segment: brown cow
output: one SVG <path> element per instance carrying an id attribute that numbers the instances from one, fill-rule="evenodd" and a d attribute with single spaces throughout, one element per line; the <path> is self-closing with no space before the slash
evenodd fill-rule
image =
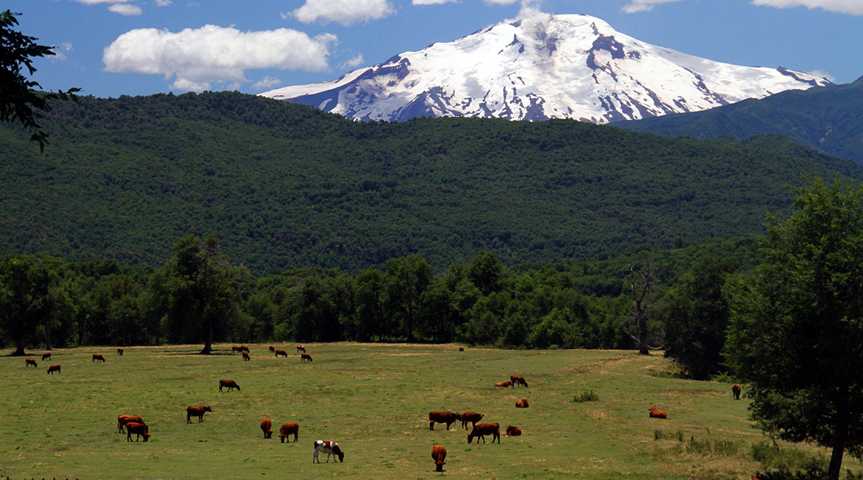
<path id="1" fill-rule="evenodd" d="M 280 430 L 280 435 L 281 443 L 290 443 L 289 436 L 293 435 L 294 439 L 294 443 L 298 441 L 299 424 L 296 422 L 286 422 L 281 425 Z"/>
<path id="2" fill-rule="evenodd" d="M 59 374 L 60 372 L 61 374 L 61 366 L 58 364 L 54 365 L 49 366 L 47 373 L 49 374 L 53 374 L 55 372 Z"/>
<path id="3" fill-rule="evenodd" d="M 732 386 L 732 393 L 734 400 L 740 400 L 742 389 L 741 385 L 737 384 L 736 384 Z"/>
<path id="4" fill-rule="evenodd" d="M 461 424 L 464 429 L 467 429 L 467 424 L 471 423 L 473 427 L 478 422 L 483 418 L 483 414 L 478 413 L 470 411 L 465 411 L 460 416 Z"/>
<path id="5" fill-rule="evenodd" d="M 649 418 L 663 419 L 667 419 L 668 416 L 666 411 L 663 410 L 654 405 L 649 408 Z"/>
<path id="6" fill-rule="evenodd" d="M 119 415 L 117 418 L 118 433 L 123 433 L 125 425 L 132 422 L 140 423 L 144 423 L 144 419 L 140 416 L 132 415 Z"/>
<path id="7" fill-rule="evenodd" d="M 124 354 L 124 349 L 122 348 L 118 348 L 117 351 L 117 355 L 119 356 L 123 356 Z"/>
<path id="8" fill-rule="evenodd" d="M 301 353 L 301 362 L 312 362 L 313 360 L 311 356 L 307 354 L 303 353 L 302 355 Z"/>
<path id="9" fill-rule="evenodd" d="M 29 366 L 32 366 L 38 368 L 38 365 L 36 361 L 31 359 L 25 359 L 25 368 Z"/>
<path id="10" fill-rule="evenodd" d="M 518 387 L 516 386 L 522 385 L 526 388 L 528 388 L 528 385 L 524 377 L 519 375 L 511 375 L 510 378 L 511 383 L 513 388 Z"/>
<path id="11" fill-rule="evenodd" d="M 244 361 L 250 361 L 250 355 L 248 353 L 244 352 L 242 352 L 242 357 Z"/>
<path id="12" fill-rule="evenodd" d="M 222 392 L 225 387 L 229 392 L 235 389 L 239 391 L 241 390 L 239 386 L 236 381 L 228 379 L 221 379 L 219 382 L 219 391 Z"/>
<path id="13" fill-rule="evenodd" d="M 436 468 L 436 472 L 444 472 L 443 468 L 445 464 L 445 460 L 447 455 L 447 451 L 445 447 L 436 443 L 432 448 L 432 452 L 431 454 L 432 458 L 435 462 Z"/>
<path id="14" fill-rule="evenodd" d="M 274 353 L 276 358 L 280 357 L 281 356 L 287 358 L 288 356 L 287 352 L 283 350 L 275 350 L 275 352 Z"/>
<path id="15" fill-rule="evenodd" d="M 96 362 L 98 361 L 103 363 L 106 361 L 103 355 L 99 354 L 94 354 L 93 353 L 91 362 Z"/>
<path id="16" fill-rule="evenodd" d="M 195 416 L 199 418 L 199 423 L 201 423 L 206 412 L 211 412 L 213 411 L 210 406 L 203 405 L 201 406 L 190 406 L 186 408 L 187 414 L 187 423 L 191 423 L 191 417 Z"/>
<path id="17" fill-rule="evenodd" d="M 127 438 L 127 442 L 132 442 L 131 438 L 132 434 L 136 434 L 136 443 L 143 435 L 144 442 L 148 441 L 150 437 L 148 426 L 146 424 L 138 422 L 130 422 L 126 424 Z"/>
<path id="18" fill-rule="evenodd" d="M 529 408 L 529 404 L 528 400 L 523 398 L 524 399 L 519 399 L 515 404 L 516 409 L 517 408 Z"/>
<path id="19" fill-rule="evenodd" d="M 522 431 L 519 427 L 513 426 L 508 426 L 506 430 L 506 436 L 520 436 L 522 435 Z"/>
<path id="20" fill-rule="evenodd" d="M 47 352 L 42 354 L 42 358 L 40 359 L 45 360 L 49 359 L 52 357 L 52 353 L 51 352 Z"/>
<path id="21" fill-rule="evenodd" d="M 448 431 L 451 425 L 455 422 L 460 419 L 459 414 L 453 412 L 445 411 L 433 411 L 428 414 L 429 424 L 429 430 L 433 432 L 435 423 L 445 423 Z"/>
<path id="22" fill-rule="evenodd" d="M 506 381 L 496 382 L 494 387 L 501 388 L 508 388 L 512 387 L 512 382 L 508 380 Z"/>
<path id="23" fill-rule="evenodd" d="M 306 353 L 306 348 L 303 346 L 305 345 L 296 345 L 296 349 L 297 353 Z"/>
<path id="24" fill-rule="evenodd" d="M 477 443 L 479 443 L 479 439 L 482 439 L 485 444 L 485 435 L 493 435 L 492 444 L 496 438 L 500 445 L 500 432 L 498 423 L 479 423 L 474 426 L 472 431 L 468 434 L 467 439 L 468 444 L 471 444 L 474 438 L 477 438 Z"/>
<path id="25" fill-rule="evenodd" d="M 272 436 L 272 419 L 265 417 L 260 421 L 260 427 L 264 435 L 264 439 L 270 439 Z"/>

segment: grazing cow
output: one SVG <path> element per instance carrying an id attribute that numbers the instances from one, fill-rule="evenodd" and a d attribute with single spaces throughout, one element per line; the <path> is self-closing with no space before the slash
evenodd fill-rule
<path id="1" fill-rule="evenodd" d="M 736 384 L 732 386 L 732 393 L 734 400 L 740 400 L 742 389 L 741 385 L 737 384 Z"/>
<path id="2" fill-rule="evenodd" d="M 432 448 L 431 456 L 435 463 L 437 473 L 438 472 L 444 472 L 443 468 L 445 464 L 445 460 L 447 455 L 447 451 L 445 447 L 441 445 L 435 444 Z"/>
<path id="3" fill-rule="evenodd" d="M 206 412 L 212 412 L 211 407 L 203 405 L 205 406 L 190 406 L 186 408 L 187 414 L 187 423 L 191 423 L 191 418 L 194 416 L 198 417 L 200 423 L 201 423 Z"/>
<path id="4" fill-rule="evenodd" d="M 52 357 L 52 353 L 51 352 L 47 352 L 42 354 L 42 360 L 46 360 L 51 358 Z"/>
<path id="5" fill-rule="evenodd" d="M 464 348 L 463 347 L 459 347 L 459 352 L 464 352 Z"/>
<path id="6" fill-rule="evenodd" d="M 649 418 L 663 419 L 667 419 L 668 416 L 666 411 L 663 410 L 654 405 L 649 408 Z"/>
<path id="7" fill-rule="evenodd" d="M 123 433 L 126 425 L 133 422 L 138 423 L 144 423 L 144 419 L 140 416 L 132 415 L 119 415 L 117 418 L 118 433 Z"/>
<path id="8" fill-rule="evenodd" d="M 520 436 L 522 435 L 522 431 L 519 427 L 513 426 L 508 426 L 506 430 L 506 436 Z"/>
<path id="9" fill-rule="evenodd" d="M 272 419 L 265 417 L 260 420 L 260 427 L 264 435 L 264 439 L 270 439 L 272 436 Z"/>
<path id="10" fill-rule="evenodd" d="M 459 414 L 453 412 L 445 411 L 433 411 L 428 414 L 429 424 L 429 430 L 433 432 L 435 423 L 445 423 L 448 431 L 451 425 L 461 418 L 460 417 Z"/>
<path id="11" fill-rule="evenodd" d="M 529 403 L 527 399 L 519 399 L 515 404 L 516 409 L 517 408 L 529 408 Z"/>
<path id="12" fill-rule="evenodd" d="M 303 346 L 305 345 L 296 345 L 296 349 L 297 353 L 306 353 L 306 348 Z"/>
<path id="13" fill-rule="evenodd" d="M 136 442 L 140 440 L 143 436 L 144 442 L 148 441 L 150 437 L 148 426 L 146 424 L 138 422 L 130 422 L 125 425 L 127 434 L 127 441 L 131 442 L 132 433 L 136 435 Z"/>
<path id="14" fill-rule="evenodd" d="M 246 361 L 250 361 L 250 355 L 248 353 L 244 352 L 243 351 L 242 356 L 243 360 Z"/>
<path id="15" fill-rule="evenodd" d="M 483 414 L 478 413 L 470 411 L 465 411 L 460 416 L 461 424 L 464 429 L 467 429 L 467 424 L 471 423 L 473 427 L 478 422 L 483 418 Z"/>
<path id="16" fill-rule="evenodd" d="M 280 434 L 281 443 L 290 443 L 289 436 L 293 435 L 294 443 L 298 441 L 299 424 L 296 422 L 286 422 L 281 425 L 279 432 Z"/>
<path id="17" fill-rule="evenodd" d="M 512 387 L 512 382 L 508 380 L 508 381 L 495 382 L 495 387 L 500 388 L 508 388 Z"/>
<path id="18" fill-rule="evenodd" d="M 523 376 L 516 375 L 512 375 L 510 378 L 511 383 L 513 388 L 518 387 L 516 386 L 522 385 L 526 388 L 528 388 L 528 384 Z"/>
<path id="19" fill-rule="evenodd" d="M 235 389 L 239 391 L 241 390 L 239 385 L 234 380 L 226 379 L 221 379 L 219 382 L 219 391 L 222 392 L 226 388 L 229 392 Z"/>
<path id="20" fill-rule="evenodd" d="M 47 371 L 48 374 L 52 374 L 55 372 L 59 374 L 60 372 L 61 374 L 61 366 L 58 364 L 54 365 L 50 365 Z"/>
<path id="21" fill-rule="evenodd" d="M 233 346 L 231 347 L 232 353 L 238 353 L 242 351 L 240 347 L 238 346 Z"/>
<path id="22" fill-rule="evenodd" d="M 117 351 L 117 355 L 119 356 L 123 356 L 124 354 L 124 349 L 122 348 L 118 348 Z"/>
<path id="23" fill-rule="evenodd" d="M 271 346 L 269 346 L 268 349 L 271 353 L 274 353 L 275 351 L 275 347 Z"/>
<path id="24" fill-rule="evenodd" d="M 91 361 L 95 363 L 96 361 L 104 363 L 106 361 L 103 355 L 99 354 L 94 354 L 92 355 L 92 359 Z"/>
<path id="25" fill-rule="evenodd" d="M 492 435 L 492 444 L 496 438 L 500 445 L 500 432 L 498 423 L 477 423 L 467 437 L 467 443 L 471 444 L 474 438 L 477 438 L 477 445 L 479 442 L 481 438 L 484 444 L 486 442 L 485 437 L 487 435 Z"/>
<path id="26" fill-rule="evenodd" d="M 25 359 L 25 368 L 29 366 L 32 366 L 38 368 L 38 365 L 36 361 L 31 359 Z"/>
<path id="27" fill-rule="evenodd" d="M 281 357 L 279 356 L 287 358 L 288 356 L 287 352 L 283 350 L 275 350 L 275 352 L 274 353 L 276 358 Z"/>
<path id="28" fill-rule="evenodd" d="M 339 461 L 343 463 L 345 454 L 337 442 L 329 440 L 318 440 L 314 442 L 313 463 L 320 463 L 319 458 L 319 453 L 322 452 L 327 454 L 327 463 L 329 463 L 330 457 L 334 455 L 338 457 Z"/>
<path id="29" fill-rule="evenodd" d="M 311 356 L 307 354 L 303 353 L 302 355 L 301 353 L 301 362 L 312 362 L 313 360 Z"/>

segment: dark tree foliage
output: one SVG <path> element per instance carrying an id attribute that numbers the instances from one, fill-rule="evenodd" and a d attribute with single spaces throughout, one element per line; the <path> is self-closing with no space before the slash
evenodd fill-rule
<path id="1" fill-rule="evenodd" d="M 31 78 L 36 72 L 33 62 L 38 58 L 55 55 L 51 46 L 37 44 L 37 38 L 26 35 L 16 30 L 19 23 L 14 13 L 9 10 L 0 12 L 0 122 L 17 122 L 32 133 L 31 140 L 37 142 L 43 151 L 49 137 L 41 128 L 38 122 L 37 111 L 45 111 L 49 109 L 48 101 L 52 99 L 69 99 L 79 89 L 71 89 L 67 92 L 41 93 L 37 91 L 40 87 L 39 83 Z"/>
<path id="2" fill-rule="evenodd" d="M 763 248 L 763 261 L 751 277 L 734 284 L 731 322 L 727 345 L 727 356 L 736 373 L 751 383 L 752 414 L 765 430 L 789 441 L 812 441 L 833 449 L 827 478 L 838 480 L 845 451 L 863 454 L 863 188 L 837 182 L 829 186 L 819 181 L 800 192 L 795 201 L 795 211 L 788 219 L 771 223 Z"/>
<path id="3" fill-rule="evenodd" d="M 7 336 L 15 345 L 14 355 L 24 355 L 26 345 L 32 340 L 40 325 L 50 314 L 54 304 L 51 291 L 57 282 L 58 271 L 57 266 L 51 259 L 37 256 L 19 256 L 4 259 L 0 264 L 0 321 Z"/>
<path id="4" fill-rule="evenodd" d="M 737 268 L 733 263 L 718 257 L 705 257 L 690 271 L 685 273 L 665 294 L 658 310 L 658 315 L 665 331 L 665 354 L 676 361 L 687 375 L 696 379 L 705 379 L 724 370 L 722 355 L 730 311 L 724 288 L 727 277 Z"/>

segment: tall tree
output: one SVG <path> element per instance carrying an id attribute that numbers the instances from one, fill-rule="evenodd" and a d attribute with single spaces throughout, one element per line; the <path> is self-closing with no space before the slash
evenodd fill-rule
<path id="1" fill-rule="evenodd" d="M 25 355 L 25 348 L 36 332 L 40 324 L 48 317 L 52 307 L 52 288 L 56 281 L 56 273 L 45 258 L 34 256 L 15 256 L 0 261 L 0 319 L 8 336 L 13 340 L 16 348 L 12 355 L 18 356 Z"/>
<path id="2" fill-rule="evenodd" d="M 751 382 L 752 414 L 762 427 L 789 441 L 813 441 L 833 449 L 827 478 L 838 480 L 846 450 L 859 454 L 863 453 L 863 187 L 818 181 L 800 192 L 795 201 L 795 211 L 787 220 L 771 222 L 763 248 L 763 261 L 751 278 L 733 283 L 732 316 L 727 343 L 727 355 L 731 365 L 741 377 Z"/>
<path id="3" fill-rule="evenodd" d="M 33 62 L 38 58 L 55 55 L 52 47 L 38 44 L 37 38 L 23 34 L 15 28 L 20 24 L 15 14 L 9 10 L 0 12 L 0 121 L 9 122 L 18 122 L 32 133 L 31 139 L 39 144 L 41 149 L 44 149 L 48 136 L 38 124 L 36 110 L 48 110 L 48 99 L 73 97 L 79 89 L 75 88 L 67 91 L 48 94 L 35 91 L 41 88 L 40 84 L 32 78 L 36 71 Z"/>
<path id="4" fill-rule="evenodd" d="M 431 282 L 433 276 L 431 266 L 422 256 L 412 255 L 394 259 L 387 263 L 387 270 L 389 283 L 387 296 L 389 305 L 389 311 L 399 320 L 403 336 L 408 341 L 414 341 L 414 330 L 420 311 L 422 297 Z"/>
<path id="5" fill-rule="evenodd" d="M 650 349 L 649 345 L 648 310 L 654 289 L 655 278 L 652 266 L 648 263 L 647 265 L 637 266 L 632 266 L 629 285 L 632 295 L 632 322 L 636 329 L 636 334 L 631 336 L 638 346 L 639 354 L 644 355 L 649 355 Z"/>

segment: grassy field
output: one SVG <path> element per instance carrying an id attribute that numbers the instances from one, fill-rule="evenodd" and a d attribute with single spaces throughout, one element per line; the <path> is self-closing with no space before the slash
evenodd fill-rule
<path id="1" fill-rule="evenodd" d="M 0 357 L 0 375 L 4 383 L 0 401 L 0 478 L 250 478 L 335 478 L 416 479 L 437 477 L 429 452 L 433 443 L 440 442 L 448 448 L 447 476 L 461 478 L 696 479 L 748 479 L 758 466 L 750 457 L 751 444 L 764 439 L 747 421 L 746 401 L 732 401 L 728 384 L 686 381 L 667 375 L 669 363 L 657 355 L 648 358 L 622 351 L 515 351 L 434 346 L 344 344 L 306 345 L 315 362 L 303 365 L 288 345 L 289 359 L 276 359 L 261 345 L 252 346 L 252 361 L 244 362 L 222 345 L 220 354 L 207 357 L 191 354 L 200 347 L 128 348 L 122 358 L 111 349 L 87 348 L 55 351 L 52 363 L 62 364 L 62 375 L 47 376 L 47 364 L 35 356 L 40 368 L 25 368 L 23 358 Z M 434 409 L 477 410 L 489 421 L 523 428 L 523 437 L 502 439 L 501 445 L 467 445 L 463 429 L 428 431 L 427 413 Z M 301 423 L 299 443 L 290 445 L 263 439 L 257 423 L 263 414 L 272 417 L 275 426 L 292 419 Z M 149 443 L 130 443 L 116 432 L 116 415 L 123 413 L 143 415 L 154 435 Z M 312 465 L 312 442 L 317 439 L 336 439 L 346 451 L 345 464 Z M 185 406 L 198 402 L 208 403 L 214 410 L 201 424 L 185 422 Z M 525 375 L 530 389 L 494 389 L 494 383 L 515 372 Z M 722 452 L 693 452 L 686 440 L 730 441 Z M 671 417 L 665 421 L 648 419 L 647 408 L 654 403 L 667 408 Z M 242 388 L 241 392 L 218 393 L 219 378 L 234 378 Z M 598 393 L 599 402 L 575 403 L 572 397 L 588 389 Z M 514 409 L 516 398 L 529 398 L 530 409 Z M 104 353 L 107 364 L 90 363 L 91 353 Z M 657 429 L 673 438 L 655 440 Z"/>

